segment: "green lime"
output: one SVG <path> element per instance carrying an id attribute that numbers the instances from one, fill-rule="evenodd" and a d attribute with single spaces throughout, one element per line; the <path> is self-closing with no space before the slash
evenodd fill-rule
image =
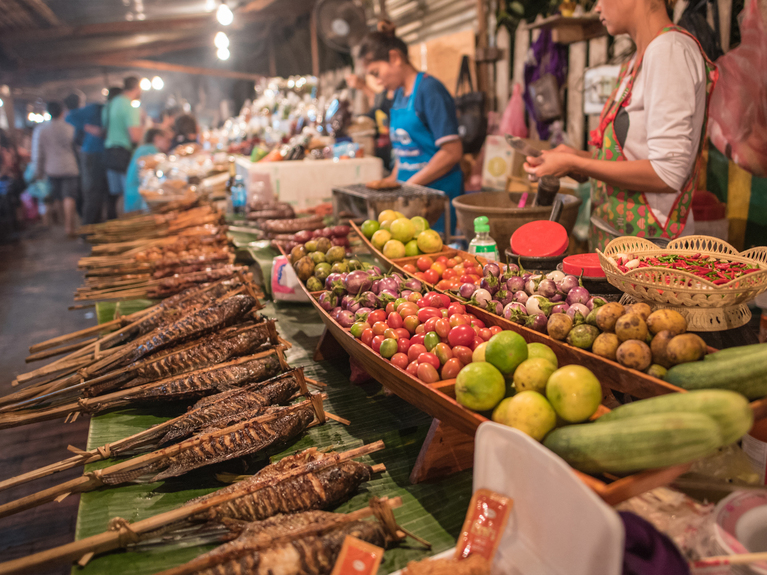
<path id="1" fill-rule="evenodd" d="M 424 346 L 426 347 L 427 351 L 431 352 L 434 347 L 440 342 L 440 336 L 435 332 L 433 331 L 426 334 L 424 338 Z"/>
<path id="2" fill-rule="evenodd" d="M 515 371 L 513 377 L 515 388 L 519 391 L 531 390 L 541 393 L 545 393 L 547 381 L 551 375 L 556 369 L 548 360 L 540 357 L 533 357 L 522 362 Z"/>
<path id="3" fill-rule="evenodd" d="M 477 411 L 484 411 L 492 409 L 504 398 L 506 391 L 506 384 L 503 376 L 492 364 L 485 362 L 476 362 L 469 364 L 462 368 L 457 377 L 455 387 L 456 401 L 467 408 Z"/>
<path id="4" fill-rule="evenodd" d="M 512 374 L 519 364 L 528 358 L 528 347 L 524 338 L 515 332 L 511 331 L 502 331 L 491 337 L 485 350 L 485 360 L 497 368 L 502 374 L 507 375 Z"/>
<path id="5" fill-rule="evenodd" d="M 535 342 L 533 343 L 528 343 L 528 358 L 542 358 L 548 360 L 553 365 L 555 369 L 559 367 L 557 357 L 550 347 L 542 343 Z"/>
<path id="6" fill-rule="evenodd" d="M 368 239 L 372 238 L 373 234 L 380 229 L 380 225 L 378 221 L 374 220 L 365 220 L 361 226 L 361 230 L 363 234 Z"/>
<path id="7" fill-rule="evenodd" d="M 583 422 L 593 415 L 601 403 L 602 393 L 600 382 L 590 370 L 580 365 L 567 365 L 557 370 L 550 376 L 546 386 L 546 396 L 556 412 L 563 419 L 571 423 Z"/>
<path id="8" fill-rule="evenodd" d="M 405 244 L 405 253 L 406 257 L 411 257 L 421 255 L 421 252 L 417 244 L 417 240 L 413 239 Z"/>
<path id="9" fill-rule="evenodd" d="M 415 234 L 415 227 L 412 221 L 406 218 L 399 218 L 393 221 L 390 227 L 393 239 L 396 239 L 404 243 L 406 243 L 413 239 Z"/>
<path id="10" fill-rule="evenodd" d="M 390 338 L 386 338 L 381 344 L 379 352 L 381 356 L 387 359 L 391 358 L 398 350 L 398 343 L 396 339 Z"/>
<path id="11" fill-rule="evenodd" d="M 424 217 L 420 216 L 416 216 L 412 218 L 411 217 L 411 221 L 414 225 L 416 230 L 414 235 L 416 236 L 422 232 L 426 230 L 430 229 L 429 223 Z"/>
<path id="12" fill-rule="evenodd" d="M 504 399 L 494 410 L 492 416 L 493 421 L 518 429 L 540 442 L 556 425 L 556 413 L 544 396 L 535 391 L 527 390 L 518 393 L 512 397 Z"/>

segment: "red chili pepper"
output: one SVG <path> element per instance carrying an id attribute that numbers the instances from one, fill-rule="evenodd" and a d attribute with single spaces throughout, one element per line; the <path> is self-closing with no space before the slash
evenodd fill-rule
<path id="1" fill-rule="evenodd" d="M 701 255 L 700 253 L 697 253 L 689 257 L 689 259 L 697 260 L 698 259 L 702 256 Z"/>
<path id="2" fill-rule="evenodd" d="M 742 269 L 742 273 L 745 274 L 753 273 L 759 271 L 761 271 L 757 268 L 751 268 L 743 270 Z"/>
<path id="3" fill-rule="evenodd" d="M 728 283 L 729 280 L 725 279 L 718 279 L 713 281 L 713 283 L 716 285 L 721 285 L 727 283 Z"/>
<path id="4" fill-rule="evenodd" d="M 624 273 L 626 273 L 628 272 L 628 268 L 627 267 L 622 265 L 618 265 L 619 270 Z"/>

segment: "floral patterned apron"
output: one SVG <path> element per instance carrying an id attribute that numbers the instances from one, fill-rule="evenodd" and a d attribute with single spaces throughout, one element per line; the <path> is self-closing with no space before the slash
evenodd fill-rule
<path id="1" fill-rule="evenodd" d="M 623 235 L 641 237 L 674 239 L 682 233 L 690 210 L 693 191 L 701 165 L 701 152 L 705 143 L 710 96 L 718 77 L 716 66 L 709 60 L 696 40 L 705 60 L 706 72 L 706 108 L 699 147 L 693 171 L 683 187 L 668 216 L 665 226 L 655 217 L 644 193 L 621 189 L 592 178 L 592 216 Z M 626 107 L 630 102 L 634 82 L 643 62 L 641 57 L 636 63 L 620 98 L 618 93 L 628 70 L 629 61 L 622 66 L 617 85 L 601 114 L 599 128 L 591 133 L 591 144 L 596 146 L 593 158 L 610 161 L 628 161 L 616 136 L 614 121 L 621 107 Z M 589 246 L 591 251 L 604 248 L 615 237 L 592 222 L 589 231 Z M 673 31 L 686 34 L 695 39 L 690 33 L 676 26 L 662 28 L 658 35 Z"/>

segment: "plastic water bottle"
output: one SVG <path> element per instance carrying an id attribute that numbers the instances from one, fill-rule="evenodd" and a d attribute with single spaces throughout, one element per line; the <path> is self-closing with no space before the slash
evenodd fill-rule
<path id="1" fill-rule="evenodd" d="M 231 198 L 233 213 L 236 214 L 244 214 L 247 198 L 246 190 L 243 178 L 242 176 L 236 176 L 235 181 L 231 189 Z"/>
<path id="2" fill-rule="evenodd" d="M 471 241 L 468 249 L 469 253 L 480 256 L 493 261 L 500 261 L 499 254 L 496 242 L 489 235 L 489 229 L 488 217 L 481 216 L 474 219 L 474 226 L 475 236 Z"/>

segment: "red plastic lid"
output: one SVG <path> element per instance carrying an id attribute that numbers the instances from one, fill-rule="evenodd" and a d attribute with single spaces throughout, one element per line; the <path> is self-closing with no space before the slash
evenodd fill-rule
<path id="1" fill-rule="evenodd" d="M 581 274 L 585 277 L 604 277 L 606 276 L 600 264 L 597 253 L 587 253 L 568 256 L 563 260 L 563 272 L 569 274 L 580 276 Z"/>
<path id="2" fill-rule="evenodd" d="M 568 249 L 569 239 L 566 229 L 559 223 L 547 220 L 539 220 L 525 224 L 516 230 L 511 237 L 510 246 L 514 253 L 522 256 L 539 257 L 548 257 L 560 255 Z"/>

